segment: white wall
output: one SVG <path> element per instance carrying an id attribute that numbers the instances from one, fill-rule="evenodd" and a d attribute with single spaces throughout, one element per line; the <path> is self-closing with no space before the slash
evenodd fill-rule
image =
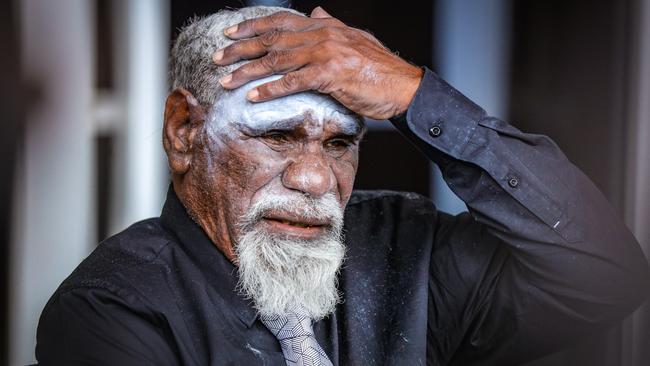
<path id="1" fill-rule="evenodd" d="M 113 131 L 117 139 L 117 146 L 109 228 L 114 234 L 135 221 L 159 215 L 167 186 L 166 166 L 161 141 L 163 109 L 167 86 L 167 65 L 169 34 L 169 0 L 112 0 L 115 35 L 113 48 L 116 83 L 115 90 L 95 91 L 95 2 L 91 0 L 22 0 L 20 4 L 22 56 L 24 75 L 30 95 L 26 118 L 25 137 L 17 164 L 14 221 L 10 263 L 10 365 L 23 365 L 35 362 L 34 350 L 38 318 L 46 302 L 58 286 L 95 246 L 94 138 L 96 133 Z"/>
<path id="2" fill-rule="evenodd" d="M 10 365 L 23 365 L 34 361 L 35 334 L 38 317 L 51 293 L 90 250 L 90 236 L 93 232 L 92 151 L 92 117 L 93 37 L 92 2 L 84 0 L 23 0 L 20 5 L 21 19 L 21 39 L 24 76 L 31 97 L 27 106 L 25 137 L 17 166 L 13 236 L 10 264 L 10 357 Z"/>
<path id="3" fill-rule="evenodd" d="M 635 38 L 632 43 L 629 85 L 629 117 L 628 121 L 626 181 L 625 220 L 644 250 L 646 257 L 650 257 L 650 1 L 640 0 L 635 3 L 636 20 L 634 27 Z M 636 366 L 647 365 L 650 356 L 648 332 L 650 325 L 650 305 L 648 302 L 624 323 L 623 355 L 622 366 Z"/>
<path id="4" fill-rule="evenodd" d="M 115 49 L 116 92 L 125 113 L 123 123 L 117 125 L 118 147 L 116 154 L 114 204 L 110 220 L 110 231 L 114 233 L 121 230 L 136 221 L 159 215 L 166 192 L 167 173 L 166 162 L 162 145 L 162 128 L 164 105 L 167 89 L 167 65 L 170 30 L 170 5 L 168 0 L 116 0 L 111 3 L 114 7 Z"/>
<path id="5" fill-rule="evenodd" d="M 509 78 L 508 74 L 510 54 L 511 15 L 510 11 L 511 5 L 509 0 L 437 0 L 434 15 L 434 53 L 437 57 L 435 64 L 439 66 L 435 71 L 453 86 L 486 110 L 488 114 L 507 120 L 507 115 L 509 92 Z M 439 210 L 455 214 L 467 210 L 465 204 L 451 191 L 443 180 L 438 167 L 432 167 L 432 197 Z"/>

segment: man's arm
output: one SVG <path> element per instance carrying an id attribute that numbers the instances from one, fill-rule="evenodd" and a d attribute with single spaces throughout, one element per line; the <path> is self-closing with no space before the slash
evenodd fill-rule
<path id="1" fill-rule="evenodd" d="M 50 302 L 40 319 L 37 336 L 36 356 L 40 365 L 134 365 L 153 365 L 160 366 L 180 364 L 174 351 L 165 339 L 164 330 L 155 326 L 151 315 L 139 313 L 128 301 L 110 291 L 100 288 L 79 288 L 61 294 Z"/>
<path id="2" fill-rule="evenodd" d="M 253 101 L 261 101 L 305 90 L 313 90 L 331 95 L 354 112 L 369 118 L 392 118 L 397 127 L 441 168 L 448 184 L 468 205 L 471 213 L 452 218 L 443 215 L 439 223 L 434 257 L 439 249 L 448 244 L 459 263 L 440 279 L 452 281 L 453 274 L 460 278 L 452 288 L 438 282 L 460 304 L 462 340 L 445 351 L 457 354 L 450 362 L 505 365 L 549 351 L 591 330 L 616 321 L 636 307 L 646 296 L 649 277 L 647 263 L 635 240 L 591 181 L 567 159 L 551 140 L 543 136 L 525 134 L 504 122 L 486 116 L 484 111 L 430 72 L 422 79 L 421 71 L 393 54 L 367 33 L 351 28 L 317 8 L 309 18 L 283 13 L 244 22 L 225 31 L 228 36 L 239 41 L 215 53 L 215 62 L 223 66 L 243 59 L 257 58 L 222 79 L 224 88 L 235 88 L 251 80 L 274 74 L 286 74 L 281 79 L 256 87 L 248 97 Z M 435 260 L 455 259 L 449 256 L 435 257 L 431 271 L 437 270 Z"/>
<path id="3" fill-rule="evenodd" d="M 554 143 L 544 136 L 523 133 L 504 122 L 487 116 L 484 111 L 428 70 L 406 115 L 393 119 L 396 126 L 427 155 L 439 165 L 449 186 L 468 206 L 470 213 L 455 217 L 441 216 L 432 258 L 431 307 L 437 307 L 436 296 L 446 295 L 463 311 L 458 326 L 463 338 L 458 340 L 451 364 L 506 365 L 537 357 L 572 343 L 620 319 L 638 306 L 648 293 L 650 276 L 646 260 L 636 241 L 592 182 L 568 160 Z M 439 288 L 451 289 L 453 296 L 439 292 Z"/>

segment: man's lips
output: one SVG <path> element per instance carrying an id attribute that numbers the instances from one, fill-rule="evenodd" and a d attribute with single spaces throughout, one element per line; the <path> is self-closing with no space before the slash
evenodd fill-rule
<path id="1" fill-rule="evenodd" d="M 324 226 L 328 226 L 329 222 L 327 221 L 310 218 L 301 217 L 288 214 L 275 214 L 271 213 L 264 216 L 263 218 L 267 220 L 271 220 L 280 222 L 284 224 L 298 226 L 303 227 Z"/>
<path id="2" fill-rule="evenodd" d="M 287 213 L 269 213 L 263 216 L 263 221 L 268 225 L 271 230 L 282 232 L 282 233 L 305 238 L 310 238 L 317 237 L 323 234 L 326 229 L 331 225 L 328 221 L 312 218 L 302 217 Z"/>

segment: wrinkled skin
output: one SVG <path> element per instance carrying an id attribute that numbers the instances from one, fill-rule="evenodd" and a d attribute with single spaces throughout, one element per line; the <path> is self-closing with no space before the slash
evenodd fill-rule
<path id="1" fill-rule="evenodd" d="M 272 193 L 285 196 L 306 195 L 316 198 L 332 192 L 342 208 L 351 195 L 358 162 L 358 145 L 362 132 L 362 123 L 357 117 L 339 112 L 344 108 L 324 96 L 310 95 L 294 96 L 281 99 L 276 103 L 268 102 L 242 108 L 228 108 L 232 113 L 224 112 L 218 104 L 214 113 L 204 111 L 187 91 L 179 89 L 171 94 L 167 100 L 164 133 L 164 143 L 170 163 L 174 188 L 191 215 L 200 225 L 219 249 L 232 261 L 236 262 L 233 238 L 240 237 L 238 223 L 241 216 L 264 194 Z M 324 231 L 284 225 L 275 221 L 269 221 L 271 230 L 296 237 L 309 239 Z M 278 108 L 295 113 L 286 116 L 288 122 L 280 129 L 275 122 L 261 123 L 255 116 L 273 117 Z M 226 106 L 241 106 L 245 98 L 246 88 L 223 101 Z M 305 223 L 300 217 L 290 216 L 286 213 L 275 214 L 296 223 Z M 229 117 L 234 119 L 226 122 L 222 119 Z M 255 123 L 245 123 L 251 117 Z"/>
<path id="2" fill-rule="evenodd" d="M 263 57 L 242 66 L 221 81 L 226 89 L 235 89 L 229 100 L 220 100 L 212 107 L 201 106 L 187 90 L 177 89 L 169 95 L 166 103 L 163 142 L 169 161 L 174 189 L 190 214 L 219 249 L 233 262 L 237 262 L 233 249 L 239 233 L 238 220 L 261 195 L 271 192 L 284 195 L 307 195 L 316 198 L 331 191 L 343 208 L 351 195 L 358 162 L 358 143 L 363 131 L 351 127 L 355 119 L 350 116 L 350 110 L 357 115 L 376 119 L 389 118 L 406 110 L 420 82 L 422 70 L 397 57 L 366 32 L 347 27 L 317 7 L 310 18 L 283 13 L 240 23 L 234 32 L 225 32 L 232 38 L 243 39 L 216 53 L 214 61 L 224 65 L 246 58 Z M 269 103 L 266 113 L 262 102 L 303 91 L 311 92 L 278 99 L 283 101 L 282 111 L 291 111 L 289 118 L 295 121 L 298 114 L 301 118 L 288 129 L 260 128 L 250 130 L 255 116 L 272 116 L 279 106 Z M 291 225 L 273 220 L 269 227 L 281 234 L 308 238 L 318 234 L 318 227 L 303 228 L 292 224 L 302 224 L 300 217 L 288 215 Z M 255 111 L 245 115 L 227 113 L 229 106 L 236 106 L 236 110 Z M 285 76 L 253 81 L 273 74 Z"/>

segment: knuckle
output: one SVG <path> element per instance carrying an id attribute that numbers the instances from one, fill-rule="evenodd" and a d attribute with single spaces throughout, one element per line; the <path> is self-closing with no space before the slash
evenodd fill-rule
<path id="1" fill-rule="evenodd" d="M 266 47 L 270 47 L 272 46 L 279 40 L 280 36 L 280 32 L 277 30 L 273 30 L 266 33 L 265 33 L 259 37 L 259 41 L 260 45 L 266 48 Z"/>
<path id="2" fill-rule="evenodd" d="M 322 78 L 318 78 L 314 80 L 314 84 L 313 89 L 318 92 L 321 93 L 328 94 L 331 92 L 332 88 L 332 82 L 330 79 Z"/>
<path id="3" fill-rule="evenodd" d="M 323 65 L 324 72 L 330 74 L 334 75 L 338 73 L 340 71 L 341 67 L 341 63 L 339 60 L 333 59 L 328 59 Z"/>
<path id="4" fill-rule="evenodd" d="M 238 23 L 238 30 L 241 31 L 248 31 L 252 29 L 254 25 L 254 19 L 248 19 Z"/>
<path id="5" fill-rule="evenodd" d="M 333 17 L 329 17 L 331 18 L 326 18 L 322 21 L 326 24 L 330 26 L 335 27 L 341 26 L 342 22 L 339 20 Z"/>
<path id="6" fill-rule="evenodd" d="M 327 53 L 336 53 L 338 46 L 337 42 L 330 39 L 325 39 L 327 40 L 322 41 L 319 46 L 320 50 Z"/>
<path id="7" fill-rule="evenodd" d="M 372 39 L 375 37 L 369 32 L 368 31 L 359 29 L 360 30 L 356 30 L 356 32 L 352 32 L 359 36 L 361 36 L 365 38 Z"/>
<path id="8" fill-rule="evenodd" d="M 335 28 L 331 27 L 324 27 L 320 29 L 320 33 L 321 33 L 324 39 L 329 40 L 334 39 L 337 35 Z"/>
<path id="9" fill-rule="evenodd" d="M 313 77 L 310 77 L 308 84 L 309 89 L 325 94 L 330 94 L 331 90 L 330 86 L 332 85 L 332 74 L 328 74 L 328 71 L 321 68 L 313 72 Z"/>
<path id="10" fill-rule="evenodd" d="M 224 56 L 230 56 L 234 54 L 238 53 L 241 45 L 239 44 L 242 42 L 234 42 L 223 49 L 224 53 Z"/>
<path id="11" fill-rule="evenodd" d="M 341 27 L 335 26 L 325 27 L 320 29 L 322 40 L 329 40 L 334 41 L 340 43 L 346 42 L 348 40 L 345 29 Z"/>
<path id="12" fill-rule="evenodd" d="M 236 83 L 243 82 L 247 81 L 252 74 L 251 67 L 251 62 L 240 67 L 234 71 L 232 73 L 232 81 Z"/>
<path id="13" fill-rule="evenodd" d="M 281 11 L 273 14 L 268 17 L 268 20 L 271 25 L 277 28 L 281 27 L 285 21 L 289 18 L 291 14 L 289 12 L 285 11 Z"/>
<path id="14" fill-rule="evenodd" d="M 246 65 L 243 65 L 243 66 L 236 69 L 231 73 L 232 79 L 233 82 L 237 82 L 241 80 L 246 78 L 247 70 Z"/>
<path id="15" fill-rule="evenodd" d="M 282 21 L 287 19 L 293 16 L 293 14 L 287 11 L 282 11 L 275 13 L 277 19 Z"/>
<path id="16" fill-rule="evenodd" d="M 285 90 L 292 90 L 298 88 L 301 82 L 301 80 L 300 76 L 296 73 L 289 73 L 285 75 L 285 76 L 278 80 L 279 83 L 281 87 Z"/>
<path id="17" fill-rule="evenodd" d="M 260 60 L 262 66 L 267 69 L 275 70 L 279 63 L 282 55 L 281 52 L 277 51 L 270 51 L 266 56 L 261 59 Z"/>
<path id="18" fill-rule="evenodd" d="M 373 34 L 367 31 L 363 30 L 356 30 L 355 28 L 355 32 L 351 32 L 351 36 L 360 41 L 365 40 L 370 41 L 376 44 L 381 44 Z"/>

